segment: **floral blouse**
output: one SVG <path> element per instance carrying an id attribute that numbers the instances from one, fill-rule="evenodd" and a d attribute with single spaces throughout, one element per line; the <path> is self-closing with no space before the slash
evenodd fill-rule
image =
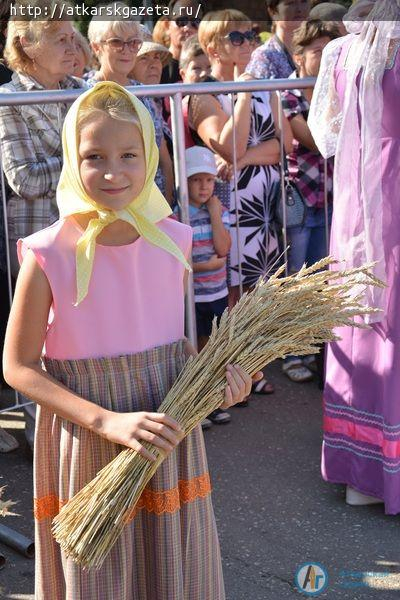
<path id="1" fill-rule="evenodd" d="M 245 70 L 257 79 L 281 79 L 288 78 L 294 70 L 294 65 L 289 53 L 280 43 L 276 36 L 272 36 L 266 43 L 254 50 L 250 62 Z"/>

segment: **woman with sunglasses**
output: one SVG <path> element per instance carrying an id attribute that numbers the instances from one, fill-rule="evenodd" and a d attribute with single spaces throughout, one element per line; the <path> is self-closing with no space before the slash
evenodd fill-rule
<path id="1" fill-rule="evenodd" d="M 109 21 L 98 18 L 93 18 L 89 25 L 88 34 L 92 49 L 100 65 L 98 71 L 91 71 L 85 78 L 90 87 L 99 81 L 112 81 L 124 86 L 133 86 L 142 84 L 138 81 L 129 77 L 135 65 L 138 52 L 142 45 L 143 35 L 138 21 L 122 20 Z M 163 126 L 162 117 L 156 109 L 153 100 L 149 98 L 141 97 L 141 100 L 152 116 L 155 128 L 156 140 L 160 155 L 159 166 L 156 176 L 156 183 L 171 204 L 172 203 L 173 193 L 173 172 L 171 160 L 163 133 Z M 119 2 L 108 5 L 113 8 L 113 14 L 117 14 L 117 7 L 126 5 Z"/>
<path id="2" fill-rule="evenodd" d="M 288 78 L 296 69 L 296 65 L 293 60 L 292 55 L 292 43 L 294 31 L 300 26 L 301 22 L 307 19 L 310 11 L 310 4 L 309 0 L 267 0 L 266 4 L 269 18 L 271 19 L 273 36 L 264 44 L 256 49 L 246 70 L 255 78 L 260 79 L 275 78 L 273 79 Z"/>
<path id="3" fill-rule="evenodd" d="M 280 155 L 279 132 L 275 124 L 278 120 L 276 96 L 265 92 L 241 93 L 236 94 L 233 120 L 231 96 L 227 94 L 193 96 L 189 110 L 189 123 L 203 143 L 216 152 L 229 164 L 234 163 L 233 142 L 235 134 L 238 176 L 236 194 L 232 180 L 230 184 L 230 204 L 232 245 L 230 257 L 229 280 L 229 302 L 232 307 L 239 298 L 239 287 L 241 282 L 245 291 L 252 287 L 260 276 L 269 272 L 279 256 L 278 237 L 271 215 L 271 207 L 279 180 L 278 164 Z M 232 9 L 207 13 L 199 27 L 199 41 L 211 64 L 211 76 L 218 81 L 246 80 L 252 78 L 245 71 L 254 47 L 254 33 L 251 29 L 251 22 L 242 12 Z M 257 393 L 271 393 L 274 389 L 264 380 L 257 384 Z M 284 136 L 288 152 L 291 148 L 290 128 L 284 119 Z"/>

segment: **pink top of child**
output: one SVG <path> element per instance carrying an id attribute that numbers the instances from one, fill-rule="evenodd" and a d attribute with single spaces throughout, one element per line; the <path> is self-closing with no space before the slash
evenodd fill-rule
<path id="1" fill-rule="evenodd" d="M 75 260 L 76 244 L 83 231 L 72 216 L 17 242 L 20 263 L 28 248 L 33 251 L 50 284 L 53 297 L 45 343 L 44 353 L 50 358 L 62 360 L 115 356 L 139 352 L 176 341 L 184 337 L 184 299 L 183 280 L 185 268 L 178 260 L 164 250 L 151 244 L 141 237 L 131 244 L 122 246 L 106 246 L 97 244 L 93 268 L 88 295 L 78 306 L 74 306 L 76 295 L 76 275 Z M 181 249 L 188 259 L 190 255 L 192 235 L 191 228 L 167 217 L 157 224 Z"/>

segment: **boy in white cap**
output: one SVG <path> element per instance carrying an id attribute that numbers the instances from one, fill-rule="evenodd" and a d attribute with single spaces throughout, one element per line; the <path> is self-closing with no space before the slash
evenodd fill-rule
<path id="1" fill-rule="evenodd" d="M 217 171 L 214 155 L 208 148 L 197 146 L 193 146 L 185 151 L 189 201 L 189 211 L 190 223 L 193 229 L 193 246 L 192 251 L 198 346 L 199 351 L 205 346 L 211 333 L 212 321 L 215 316 L 219 320 L 228 304 L 228 297 L 226 261 L 231 246 L 230 225 L 230 219 L 228 211 L 222 207 L 220 200 L 214 194 L 214 188 Z M 211 421 L 217 424 L 229 422 L 230 414 L 220 408 L 209 415 Z"/>

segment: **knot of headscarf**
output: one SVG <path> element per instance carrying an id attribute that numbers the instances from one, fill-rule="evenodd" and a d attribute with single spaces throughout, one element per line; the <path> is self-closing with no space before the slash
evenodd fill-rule
<path id="1" fill-rule="evenodd" d="M 141 236 L 154 245 L 159 247 L 175 256 L 190 272 L 191 268 L 182 252 L 172 239 L 155 224 L 172 213 L 170 206 L 154 182 L 154 178 L 158 165 L 158 149 L 156 145 L 153 121 L 150 114 L 140 100 L 131 94 L 121 86 L 113 82 L 99 82 L 94 87 L 80 95 L 68 111 L 63 127 L 62 138 L 64 161 L 59 183 L 57 189 L 57 203 L 61 218 L 76 214 L 97 212 L 97 217 L 91 219 L 84 233 L 77 242 L 76 259 L 76 279 L 77 289 L 76 306 L 87 296 L 95 256 L 96 239 L 106 226 L 119 219 L 123 220 L 131 224 Z M 80 175 L 78 117 L 80 111 L 94 94 L 115 95 L 125 95 L 132 104 L 139 122 L 144 144 L 146 167 L 146 179 L 142 190 L 124 209 L 116 211 L 106 209 L 89 197 L 83 185 Z"/>

